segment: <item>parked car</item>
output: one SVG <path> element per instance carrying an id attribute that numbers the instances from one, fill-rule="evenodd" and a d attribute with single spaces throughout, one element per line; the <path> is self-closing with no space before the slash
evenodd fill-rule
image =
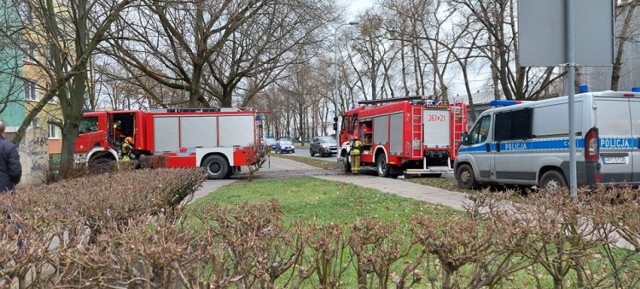
<path id="1" fill-rule="evenodd" d="M 319 153 L 321 157 L 327 156 L 332 156 L 333 154 L 337 154 L 338 144 L 335 138 L 328 136 L 317 136 L 319 137 L 314 137 L 310 143 L 310 148 L 309 150 L 312 157 Z"/>
<path id="2" fill-rule="evenodd" d="M 281 139 L 276 142 L 275 147 L 274 149 L 276 153 L 295 153 L 295 148 L 291 140 L 289 139 Z"/>
<path id="3" fill-rule="evenodd" d="M 274 150 L 276 142 L 277 142 L 275 138 L 264 138 L 264 144 L 268 146 L 270 150 Z"/>

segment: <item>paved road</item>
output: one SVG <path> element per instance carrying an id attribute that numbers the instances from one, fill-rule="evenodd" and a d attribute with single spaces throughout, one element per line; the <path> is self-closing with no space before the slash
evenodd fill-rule
<path id="1" fill-rule="evenodd" d="M 381 191 L 398 195 L 435 204 L 439 204 L 453 208 L 462 210 L 466 202 L 470 202 L 463 193 L 453 192 L 438 188 L 413 183 L 397 179 L 378 177 L 372 174 L 366 174 L 354 175 L 346 174 L 339 170 L 330 170 L 318 168 L 287 159 L 275 157 L 271 157 L 258 172 L 254 173 L 253 179 L 260 179 L 283 178 L 297 176 L 312 176 L 328 180 L 344 182 L 350 183 L 365 187 L 376 189 Z M 194 199 L 204 196 L 222 186 L 237 181 L 246 181 L 250 178 L 246 172 L 234 176 L 230 179 L 224 180 L 209 180 L 204 182 L 202 187 L 195 194 Z M 321 158 L 330 161 L 335 161 L 335 157 Z"/>

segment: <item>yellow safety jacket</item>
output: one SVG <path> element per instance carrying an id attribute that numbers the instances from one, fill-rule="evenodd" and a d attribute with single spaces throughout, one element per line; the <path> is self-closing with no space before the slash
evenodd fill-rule
<path id="1" fill-rule="evenodd" d="M 350 152 L 350 155 L 360 155 L 361 143 L 359 140 L 355 140 L 352 145 Z"/>
<path id="2" fill-rule="evenodd" d="M 121 150 L 121 158 L 128 157 L 128 155 L 132 152 L 133 148 L 131 144 L 125 141 L 122 145 Z"/>

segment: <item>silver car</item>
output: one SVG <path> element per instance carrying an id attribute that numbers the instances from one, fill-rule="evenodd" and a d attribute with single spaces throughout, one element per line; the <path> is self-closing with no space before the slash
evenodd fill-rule
<path id="1" fill-rule="evenodd" d="M 319 136 L 313 138 L 310 144 L 310 154 L 313 158 L 316 154 L 320 154 L 320 156 L 332 156 L 333 154 L 337 154 L 338 144 L 335 138 L 328 136 Z"/>

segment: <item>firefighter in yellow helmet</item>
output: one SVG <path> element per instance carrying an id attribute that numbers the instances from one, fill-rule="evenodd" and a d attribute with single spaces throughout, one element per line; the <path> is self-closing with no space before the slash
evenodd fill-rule
<path id="1" fill-rule="evenodd" d="M 351 148 L 350 152 L 351 164 L 351 170 L 352 174 L 358 174 L 360 170 L 360 159 L 361 147 L 361 143 L 358 137 L 359 136 L 353 136 L 351 142 Z"/>
<path id="2" fill-rule="evenodd" d="M 125 141 L 122 143 L 120 154 L 121 152 L 120 158 L 123 160 L 128 160 L 132 157 L 129 156 L 132 154 L 134 142 L 132 137 L 127 137 L 123 140 Z"/>

